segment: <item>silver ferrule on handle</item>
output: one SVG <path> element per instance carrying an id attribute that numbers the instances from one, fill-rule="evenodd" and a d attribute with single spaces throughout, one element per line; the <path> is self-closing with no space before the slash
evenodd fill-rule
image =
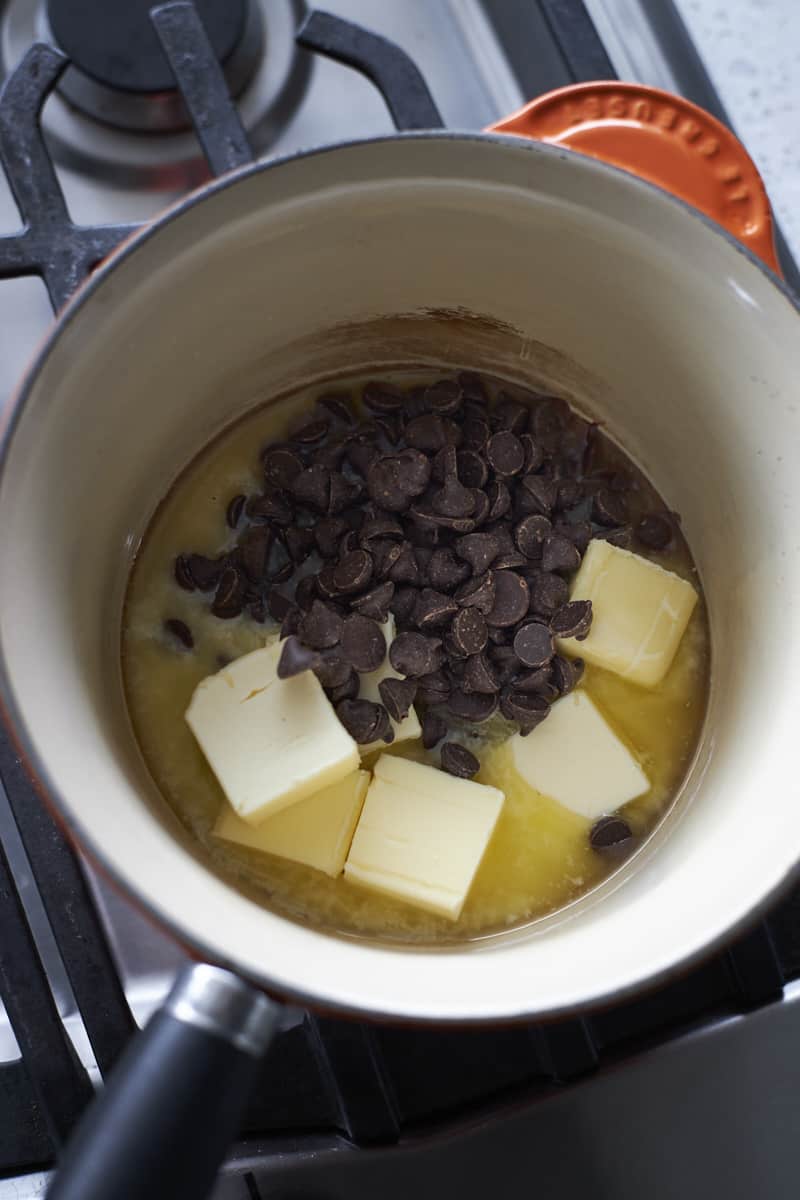
<path id="1" fill-rule="evenodd" d="M 280 1014 L 280 1008 L 264 994 L 229 971 L 207 964 L 195 964 L 181 971 L 167 999 L 164 1010 L 176 1019 L 207 1031 L 226 1040 L 239 1049 L 255 1057 L 260 1057 L 266 1049 Z"/>

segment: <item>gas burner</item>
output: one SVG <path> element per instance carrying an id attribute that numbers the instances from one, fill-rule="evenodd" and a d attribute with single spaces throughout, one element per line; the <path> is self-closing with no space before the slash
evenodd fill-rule
<path id="1" fill-rule="evenodd" d="M 208 176 L 207 165 L 189 128 L 188 115 L 148 14 L 155 0 L 128 0 L 121 5 L 102 0 L 10 0 L 3 13 L 0 42 L 3 75 L 9 72 L 34 41 L 46 41 L 60 48 L 72 62 L 44 111 L 43 126 L 55 160 L 87 176 L 121 186 L 168 192 L 192 187 Z M 304 14 L 303 0 L 194 0 L 221 65 L 254 152 L 261 153 L 275 140 L 303 98 L 311 69 L 307 57 L 298 53 L 293 39 Z"/>
<path id="2" fill-rule="evenodd" d="M 127 0 L 123 5 L 109 4 L 107 0 L 46 0 L 45 16 L 54 44 L 72 60 L 59 86 L 60 93 L 80 112 L 116 128 L 142 132 L 177 132 L 191 128 L 191 122 L 149 16 L 152 0 Z M 232 94 L 236 99 L 251 81 L 261 59 L 264 36 L 262 16 L 256 0 L 196 0 L 195 5 Z"/>

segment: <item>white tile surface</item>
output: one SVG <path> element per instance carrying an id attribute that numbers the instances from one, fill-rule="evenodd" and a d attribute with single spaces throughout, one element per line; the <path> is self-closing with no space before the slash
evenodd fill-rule
<path id="1" fill-rule="evenodd" d="M 796 259 L 800 262 L 800 0 L 674 0 L 737 131 L 762 172 L 776 213 Z"/>

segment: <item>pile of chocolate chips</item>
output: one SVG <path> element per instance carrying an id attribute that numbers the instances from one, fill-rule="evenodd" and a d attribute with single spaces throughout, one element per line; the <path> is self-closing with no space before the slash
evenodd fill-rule
<path id="1" fill-rule="evenodd" d="M 175 578 L 183 588 L 211 593 L 211 613 L 226 620 L 247 611 L 254 620 L 277 619 L 285 642 L 278 670 L 283 677 L 313 669 L 349 732 L 361 745 L 394 738 L 390 719 L 401 721 L 412 704 L 419 706 L 426 749 L 436 745 L 454 724 L 486 722 L 497 710 L 526 735 L 547 716 L 550 705 L 579 682 L 584 664 L 556 653 L 556 637 L 586 637 L 592 620 L 590 601 L 569 602 L 569 584 L 591 539 L 601 537 L 625 547 L 635 538 L 650 549 L 664 549 L 674 534 L 666 517 L 649 513 L 632 525 L 630 500 L 635 480 L 597 463 L 598 430 L 554 396 L 500 392 L 492 405 L 481 377 L 468 372 L 405 390 L 376 381 L 362 389 L 363 420 L 344 393 L 322 396 L 313 420 L 283 442 L 269 444 L 262 453 L 264 485 L 259 493 L 234 496 L 227 508 L 227 523 L 238 534 L 235 546 L 216 559 L 185 553 L 175 561 Z M 397 633 L 388 649 L 390 664 L 403 678 L 382 681 L 379 704 L 359 698 L 359 674 L 379 668 L 387 650 L 382 624 L 392 612 Z M 478 771 L 478 759 L 452 741 L 442 748 L 442 767 L 466 778 Z"/>

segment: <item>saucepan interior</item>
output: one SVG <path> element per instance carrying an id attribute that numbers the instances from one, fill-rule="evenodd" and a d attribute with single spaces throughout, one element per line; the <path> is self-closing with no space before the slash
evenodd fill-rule
<path id="1" fill-rule="evenodd" d="M 796 597 L 800 592 L 800 490 L 793 467 L 800 372 L 800 321 L 788 298 L 730 240 L 654 189 L 587 159 L 511 140 L 433 135 L 364 143 L 313 154 L 224 182 L 161 223 L 100 276 L 68 313 L 25 384 L 0 483 L 0 627 L 9 710 L 34 768 L 74 833 L 119 881 L 185 940 L 276 990 L 333 1006 L 411 1018 L 482 1020 L 556 1012 L 626 991 L 674 967 L 729 932 L 786 880 L 800 851 L 795 755 L 800 666 Z M 392 948 L 315 932 L 273 914 L 209 870 L 155 792 L 131 735 L 120 681 L 118 632 L 127 573 L 148 519 L 177 474 L 210 438 L 249 409 L 299 383 L 367 368 L 421 363 L 474 367 L 554 389 L 606 423 L 679 512 L 701 573 L 712 625 L 714 683 L 701 751 L 676 809 L 615 890 L 536 930 L 442 951 Z"/>

